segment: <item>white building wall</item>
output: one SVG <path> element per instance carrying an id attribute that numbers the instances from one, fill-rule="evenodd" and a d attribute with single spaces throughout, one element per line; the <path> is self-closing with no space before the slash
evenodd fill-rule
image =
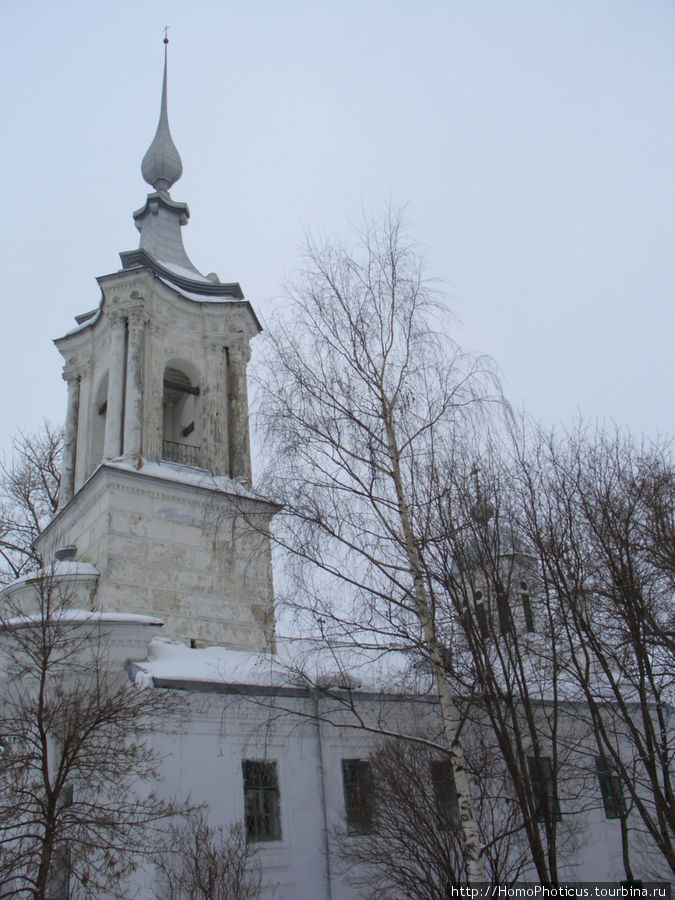
<path id="1" fill-rule="evenodd" d="M 279 900 L 358 900 L 360 893 L 352 887 L 330 839 L 330 832 L 346 824 L 341 759 L 368 757 L 382 739 L 376 735 L 346 727 L 339 728 L 313 720 L 314 700 L 308 695 L 294 699 L 192 692 L 180 692 L 182 714 L 188 717 L 156 736 L 156 748 L 163 757 L 164 789 L 170 794 L 209 804 L 212 825 L 228 825 L 244 817 L 244 796 L 241 760 L 276 760 L 279 781 L 282 835 L 281 840 L 259 843 L 259 856 L 264 872 L 264 898 Z M 579 830 L 576 852 L 562 864 L 565 880 L 619 882 L 625 877 L 622 864 L 619 823 L 605 818 L 597 777 L 587 779 L 584 811 L 571 814 L 566 794 L 560 795 L 564 825 Z M 438 720 L 429 702 L 367 700 L 358 705 L 368 721 L 375 722 L 385 716 L 392 728 L 431 725 Z M 639 878 L 641 862 L 634 849 L 634 865 Z M 325 797 L 327 826 L 325 830 L 321 797 Z M 280 714 L 280 709 L 296 711 L 302 715 Z M 318 740 L 321 733 L 321 768 Z M 531 873 L 524 880 L 537 880 Z M 592 755 L 586 762 L 592 767 Z"/>
<path id="2" fill-rule="evenodd" d="M 100 573 L 95 607 L 103 611 L 128 612 L 158 616 L 165 622 L 164 635 L 189 643 L 226 645 L 238 649 L 265 651 L 274 645 L 273 589 L 270 542 L 266 533 L 274 507 L 254 499 L 227 493 L 206 473 L 188 474 L 169 464 L 152 464 L 146 471 L 110 464 L 102 466 L 39 538 L 39 551 L 47 562 L 61 546 L 76 545 L 78 561 L 92 563 Z M 204 486 L 193 483 L 201 478 Z"/>

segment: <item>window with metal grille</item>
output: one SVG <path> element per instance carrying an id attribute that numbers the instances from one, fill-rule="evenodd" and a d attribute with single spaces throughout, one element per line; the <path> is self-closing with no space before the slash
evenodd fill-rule
<path id="1" fill-rule="evenodd" d="M 343 780 L 347 825 L 349 832 L 364 834 L 372 831 L 373 823 L 373 785 L 370 761 L 357 759 L 342 759 Z"/>
<path id="2" fill-rule="evenodd" d="M 604 757 L 597 756 L 595 759 L 597 772 L 606 819 L 616 819 L 626 812 L 626 805 L 623 793 L 623 787 L 621 779 L 612 768 L 608 760 Z"/>
<path id="3" fill-rule="evenodd" d="M 244 790 L 246 834 L 248 841 L 266 841 L 279 840 L 281 836 L 279 792 L 276 761 L 242 760 L 242 767 Z"/>
<path id="4" fill-rule="evenodd" d="M 538 821 L 542 822 L 561 821 L 561 812 L 559 802 L 555 790 L 551 760 L 547 757 L 530 757 L 528 761 L 529 765 L 530 778 L 535 806 L 535 814 Z"/>
<path id="5" fill-rule="evenodd" d="M 447 760 L 435 760 L 430 763 L 431 776 L 437 811 L 444 830 L 456 830 L 460 828 L 461 823 L 458 799 L 452 766 Z"/>

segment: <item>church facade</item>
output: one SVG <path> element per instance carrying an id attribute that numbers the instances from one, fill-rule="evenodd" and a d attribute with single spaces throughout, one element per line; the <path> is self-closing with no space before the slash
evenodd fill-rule
<path id="1" fill-rule="evenodd" d="M 250 840 L 257 842 L 263 873 L 263 896 L 280 900 L 351 900 L 363 896 L 337 852 L 334 836 L 348 824 L 365 762 L 383 739 L 376 733 L 384 721 L 389 734 L 439 730 L 435 703 L 421 674 L 399 653 L 386 662 L 346 655 L 342 663 L 304 641 L 276 636 L 270 531 L 277 507 L 253 491 L 248 416 L 247 365 L 260 325 L 240 286 L 197 271 L 187 256 L 181 235 L 190 211 L 168 193 L 183 169 L 168 126 L 166 56 L 160 117 L 156 135 L 143 160 L 142 171 L 152 190 L 133 218 L 141 236 L 138 249 L 121 254 L 122 269 L 98 279 L 102 297 L 96 309 L 76 317 L 77 326 L 57 341 L 68 389 L 64 457 L 59 510 L 38 540 L 40 555 L 69 590 L 75 606 L 105 614 L 116 636 L 116 658 L 145 689 L 180 691 L 183 709 L 179 720 L 164 722 L 153 739 L 162 759 L 162 791 L 208 805 L 211 823 L 223 826 L 244 819 Z M 617 882 L 623 878 L 619 824 L 607 818 L 600 794 L 585 806 L 583 835 L 562 867 L 566 880 Z M 152 866 L 139 873 L 134 896 L 158 897 Z M 25 583 L 4 590 L 6 598 L 28 591 Z M 354 705 L 368 728 L 354 728 Z"/>

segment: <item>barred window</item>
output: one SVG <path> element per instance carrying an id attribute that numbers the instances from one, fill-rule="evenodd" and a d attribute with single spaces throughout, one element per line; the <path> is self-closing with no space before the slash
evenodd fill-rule
<path id="1" fill-rule="evenodd" d="M 353 833 L 365 834 L 372 831 L 373 823 L 373 785 L 370 761 L 357 759 L 342 759 L 342 766 L 346 816 L 348 830 Z"/>
<path id="2" fill-rule="evenodd" d="M 430 763 L 431 776 L 437 811 L 444 830 L 458 830 L 461 825 L 458 798 L 452 767 L 447 760 L 435 760 Z"/>
<path id="3" fill-rule="evenodd" d="M 246 834 L 248 841 L 266 841 L 279 840 L 281 836 L 279 793 L 276 761 L 242 760 L 242 768 L 244 791 Z"/>
<path id="4" fill-rule="evenodd" d="M 558 798 L 554 789 L 554 782 L 551 761 L 549 757 L 529 757 L 529 766 L 530 778 L 535 806 L 535 814 L 538 821 L 542 822 L 561 821 L 561 813 Z"/>
<path id="5" fill-rule="evenodd" d="M 623 785 L 621 779 L 612 768 L 608 760 L 604 757 L 597 756 L 595 759 L 597 772 L 606 819 L 616 819 L 626 812 L 626 803 L 623 794 Z"/>

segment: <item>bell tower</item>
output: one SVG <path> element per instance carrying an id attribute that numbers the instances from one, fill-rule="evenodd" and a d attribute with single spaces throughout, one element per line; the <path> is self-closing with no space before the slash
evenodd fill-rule
<path id="1" fill-rule="evenodd" d="M 262 329 L 238 283 L 222 283 L 214 272 L 203 276 L 187 257 L 181 233 L 190 216 L 187 204 L 172 199 L 169 190 L 182 174 L 182 162 L 170 132 L 167 107 L 167 42 L 166 37 L 159 123 L 142 163 L 142 175 L 153 189 L 133 218 L 141 237 L 138 249 L 120 253 L 122 269 L 97 279 L 102 294 L 97 308 L 76 317 L 77 326 L 55 342 L 65 361 L 63 374 L 68 390 L 60 505 L 55 517 L 40 538 L 37 546 L 46 562 L 63 545 L 76 545 L 78 560 L 95 565 L 101 574 L 94 604 L 104 611 L 146 613 L 164 619 L 166 635 L 195 643 L 216 643 L 259 650 L 270 646 L 274 627 L 269 522 L 276 509 L 252 491 L 247 385 L 250 340 Z"/>

